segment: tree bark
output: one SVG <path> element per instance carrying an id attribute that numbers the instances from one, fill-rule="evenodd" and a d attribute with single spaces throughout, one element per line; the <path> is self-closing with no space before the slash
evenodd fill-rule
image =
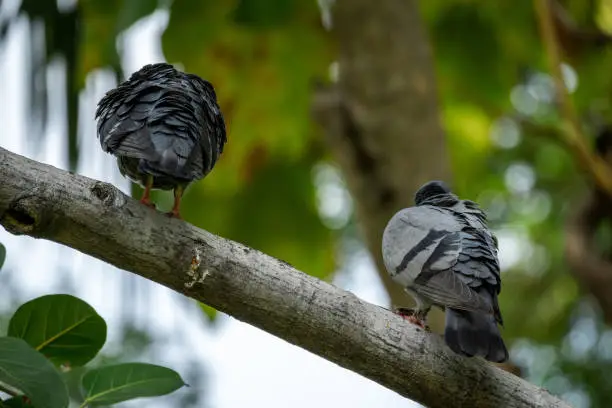
<path id="1" fill-rule="evenodd" d="M 313 115 L 323 128 L 332 154 L 342 170 L 356 204 L 356 212 L 368 247 L 375 260 L 381 278 L 394 305 L 404 305 L 412 300 L 404 292 L 402 287 L 392 282 L 382 263 L 381 244 L 382 234 L 387 222 L 395 212 L 412 204 L 415 191 L 424 183 L 432 179 L 450 180 L 450 163 L 443 132 L 440 123 L 432 53 L 419 13 L 416 0 L 337 0 L 332 8 L 333 27 L 332 32 L 337 41 L 339 50 L 339 81 L 331 86 L 317 88 L 313 103 Z"/>
<path id="2" fill-rule="evenodd" d="M 191 298 L 209 305 L 368 378 L 404 396 L 430 407 L 570 407 L 545 391 L 482 360 L 461 357 L 449 350 L 438 335 L 425 332 L 383 308 L 362 301 L 351 293 L 298 271 L 286 263 L 235 242 L 216 236 L 177 219 L 172 219 L 138 203 L 109 184 L 66 172 L 28 159 L 0 148 L 0 223 L 9 232 L 50 240 L 70 247 L 170 288 Z"/>

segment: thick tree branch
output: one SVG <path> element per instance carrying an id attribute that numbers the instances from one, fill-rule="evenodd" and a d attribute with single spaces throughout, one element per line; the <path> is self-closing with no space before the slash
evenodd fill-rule
<path id="1" fill-rule="evenodd" d="M 431 407 L 570 407 L 543 390 L 478 359 L 463 358 L 449 350 L 438 335 L 423 332 L 387 310 L 360 300 L 351 293 L 300 272 L 287 264 L 241 244 L 218 237 L 179 220 L 168 218 L 140 204 L 109 184 L 76 175 L 33 161 L 0 148 L 0 223 L 10 232 L 58 242 L 170 288 L 189 297 L 207 304 L 377 382 L 402 395 Z"/>
<path id="2" fill-rule="evenodd" d="M 341 168 L 356 204 L 356 211 L 365 239 L 393 304 L 404 306 L 412 300 L 404 292 L 402 287 L 392 282 L 383 266 L 380 243 L 385 225 L 395 212 L 412 204 L 415 191 L 425 182 L 435 178 L 450 181 L 450 163 L 439 115 L 432 53 L 415 0 L 336 0 L 332 8 L 333 24 L 332 33 L 338 44 L 339 54 L 339 77 L 337 83 L 327 88 L 318 87 L 313 103 L 313 116 L 323 127 L 328 145 L 335 159 Z"/>

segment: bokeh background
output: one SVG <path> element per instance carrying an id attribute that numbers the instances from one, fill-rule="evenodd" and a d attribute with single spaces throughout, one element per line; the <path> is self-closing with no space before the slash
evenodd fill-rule
<path id="1" fill-rule="evenodd" d="M 372 208 L 355 188 L 360 172 L 349 168 L 319 114 L 322 107 L 312 107 L 318 93 L 342 83 L 344 56 L 377 51 L 382 67 L 387 65 L 384 48 L 343 50 L 348 41 L 334 35 L 334 0 L 158 0 L 2 0 L 0 5 L 0 146 L 29 157 L 111 183 L 138 197 L 141 191 L 120 176 L 113 158 L 102 152 L 96 139 L 94 109 L 101 95 L 146 63 L 166 61 L 213 82 L 228 125 L 229 142 L 212 175 L 188 189 L 181 212 L 188 222 L 286 260 L 302 271 L 349 289 L 365 300 L 385 306 L 410 304 L 411 300 L 385 282 L 371 238 L 380 234 L 380 223 L 369 222 L 412 204 L 408 199 L 376 214 L 358 210 Z M 427 105 L 435 108 L 432 132 L 419 125 L 419 112 L 404 112 L 416 122 L 397 133 L 407 138 L 394 144 L 384 135 L 368 149 L 405 156 L 406 163 L 415 159 L 409 140 L 429 167 L 398 175 L 406 183 L 401 195 L 409 198 L 420 183 L 442 174 L 461 197 L 475 199 L 485 208 L 499 240 L 503 285 L 500 301 L 506 324 L 503 334 L 511 350 L 511 363 L 503 367 L 560 396 L 577 408 L 608 407 L 612 401 L 612 331 L 605 322 L 611 320 L 612 281 L 610 216 L 612 203 L 596 190 L 589 175 L 579 170 L 572 147 L 563 141 L 564 126 L 538 27 L 538 17 L 532 2 L 456 0 L 405 1 L 396 13 L 412 13 L 422 36 L 400 37 L 390 19 L 388 41 L 407 49 L 425 49 L 431 72 L 425 73 Z M 1 230 L 0 240 L 8 249 L 7 265 L 0 276 L 0 330 L 6 329 L 7 317 L 24 301 L 48 293 L 73 293 L 93 305 L 109 324 L 109 341 L 97 361 L 144 361 L 178 370 L 192 387 L 160 399 L 126 403 L 121 406 L 176 407 L 394 407 L 419 406 L 370 381 L 230 317 L 70 249 L 24 237 L 14 237 Z M 610 143 L 605 128 L 610 117 L 612 6 L 611 0 L 567 0 L 551 3 L 563 61 L 563 79 L 576 105 L 588 146 L 599 144 L 601 154 Z M 171 193 L 154 194 L 161 207 L 171 207 Z M 404 93 L 398 92 L 397 100 L 381 99 L 381 103 L 402 104 Z M 433 314 L 431 326 L 440 331 L 440 314 Z M 343 29 L 350 34 L 350 19 L 341 16 Z M 375 88 L 363 93 L 371 96 L 384 91 Z M 377 121 L 365 111 L 365 124 Z M 410 106 L 420 106 L 418 93 Z"/>

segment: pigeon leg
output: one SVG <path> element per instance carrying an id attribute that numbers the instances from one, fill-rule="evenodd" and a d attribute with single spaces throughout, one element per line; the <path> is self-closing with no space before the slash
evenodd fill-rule
<path id="1" fill-rule="evenodd" d="M 174 192 L 174 204 L 172 209 L 167 215 L 174 218 L 183 219 L 180 215 L 180 203 L 184 188 L 184 187 L 179 185 L 175 187 Z"/>
<path id="2" fill-rule="evenodd" d="M 141 203 L 151 208 L 156 209 L 155 204 L 151 202 L 150 197 L 150 193 L 153 183 L 154 179 L 152 175 L 148 175 L 146 180 L 145 189 L 143 195 L 140 200 Z"/>
<path id="3" fill-rule="evenodd" d="M 411 323 L 416 325 L 422 328 L 427 331 L 431 331 L 429 327 L 426 323 L 426 317 L 428 310 L 422 311 L 408 308 L 404 308 L 400 307 L 393 310 L 394 313 L 402 317 Z"/>

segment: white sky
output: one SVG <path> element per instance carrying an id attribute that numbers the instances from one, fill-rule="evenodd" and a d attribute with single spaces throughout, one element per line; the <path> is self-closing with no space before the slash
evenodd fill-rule
<path id="1" fill-rule="evenodd" d="M 59 281 L 60 269 L 71 276 L 78 289 L 73 292 L 92 305 L 109 323 L 109 347 L 118 342 L 113 328 L 117 326 L 121 308 L 121 296 L 126 294 L 125 281 L 130 285 L 129 294 L 136 298 L 136 321 L 167 336 L 168 342 L 157 347 L 156 360 L 148 362 L 176 368 L 187 360 L 201 360 L 210 375 L 207 405 L 213 408 L 256 407 L 277 408 L 348 407 L 399 407 L 406 408 L 419 406 L 377 384 L 253 327 L 224 316 L 218 327 L 213 330 L 203 327 L 201 314 L 196 306 L 186 307 L 180 295 L 134 276 L 125 277 L 125 273 L 90 257 L 50 242 L 12 236 L 0 228 L 0 241 L 7 247 L 8 255 L 3 277 L 18 281 L 25 299 L 66 290 L 65 281 Z M 27 134 L 27 78 L 23 75 L 28 64 L 28 52 L 22 52 L 29 32 L 26 21 L 11 28 L 6 46 L 0 48 L 0 147 L 65 169 L 64 145 L 65 123 L 52 119 L 43 146 L 33 146 Z M 102 152 L 96 139 L 93 117 L 95 104 L 105 91 L 113 85 L 108 74 L 99 71 L 89 79 L 80 108 L 86 119 L 80 124 L 81 164 L 79 173 L 115 184 L 127 192 L 130 184 L 118 174 L 113 158 Z M 158 13 L 132 27 L 125 39 L 124 65 L 127 74 L 147 63 L 163 60 L 158 37 L 160 28 L 165 24 L 165 14 Z M 338 284 L 370 302 L 384 305 L 389 301 L 367 256 L 361 256 L 355 263 L 351 278 L 338 280 Z M 57 75 L 59 64 L 49 71 L 51 117 L 62 105 L 58 99 L 63 79 Z M 153 399 L 145 401 L 148 407 L 164 407 Z M 143 400 L 122 406 L 142 406 Z M 0 308 L 4 304 L 0 295 Z"/>

